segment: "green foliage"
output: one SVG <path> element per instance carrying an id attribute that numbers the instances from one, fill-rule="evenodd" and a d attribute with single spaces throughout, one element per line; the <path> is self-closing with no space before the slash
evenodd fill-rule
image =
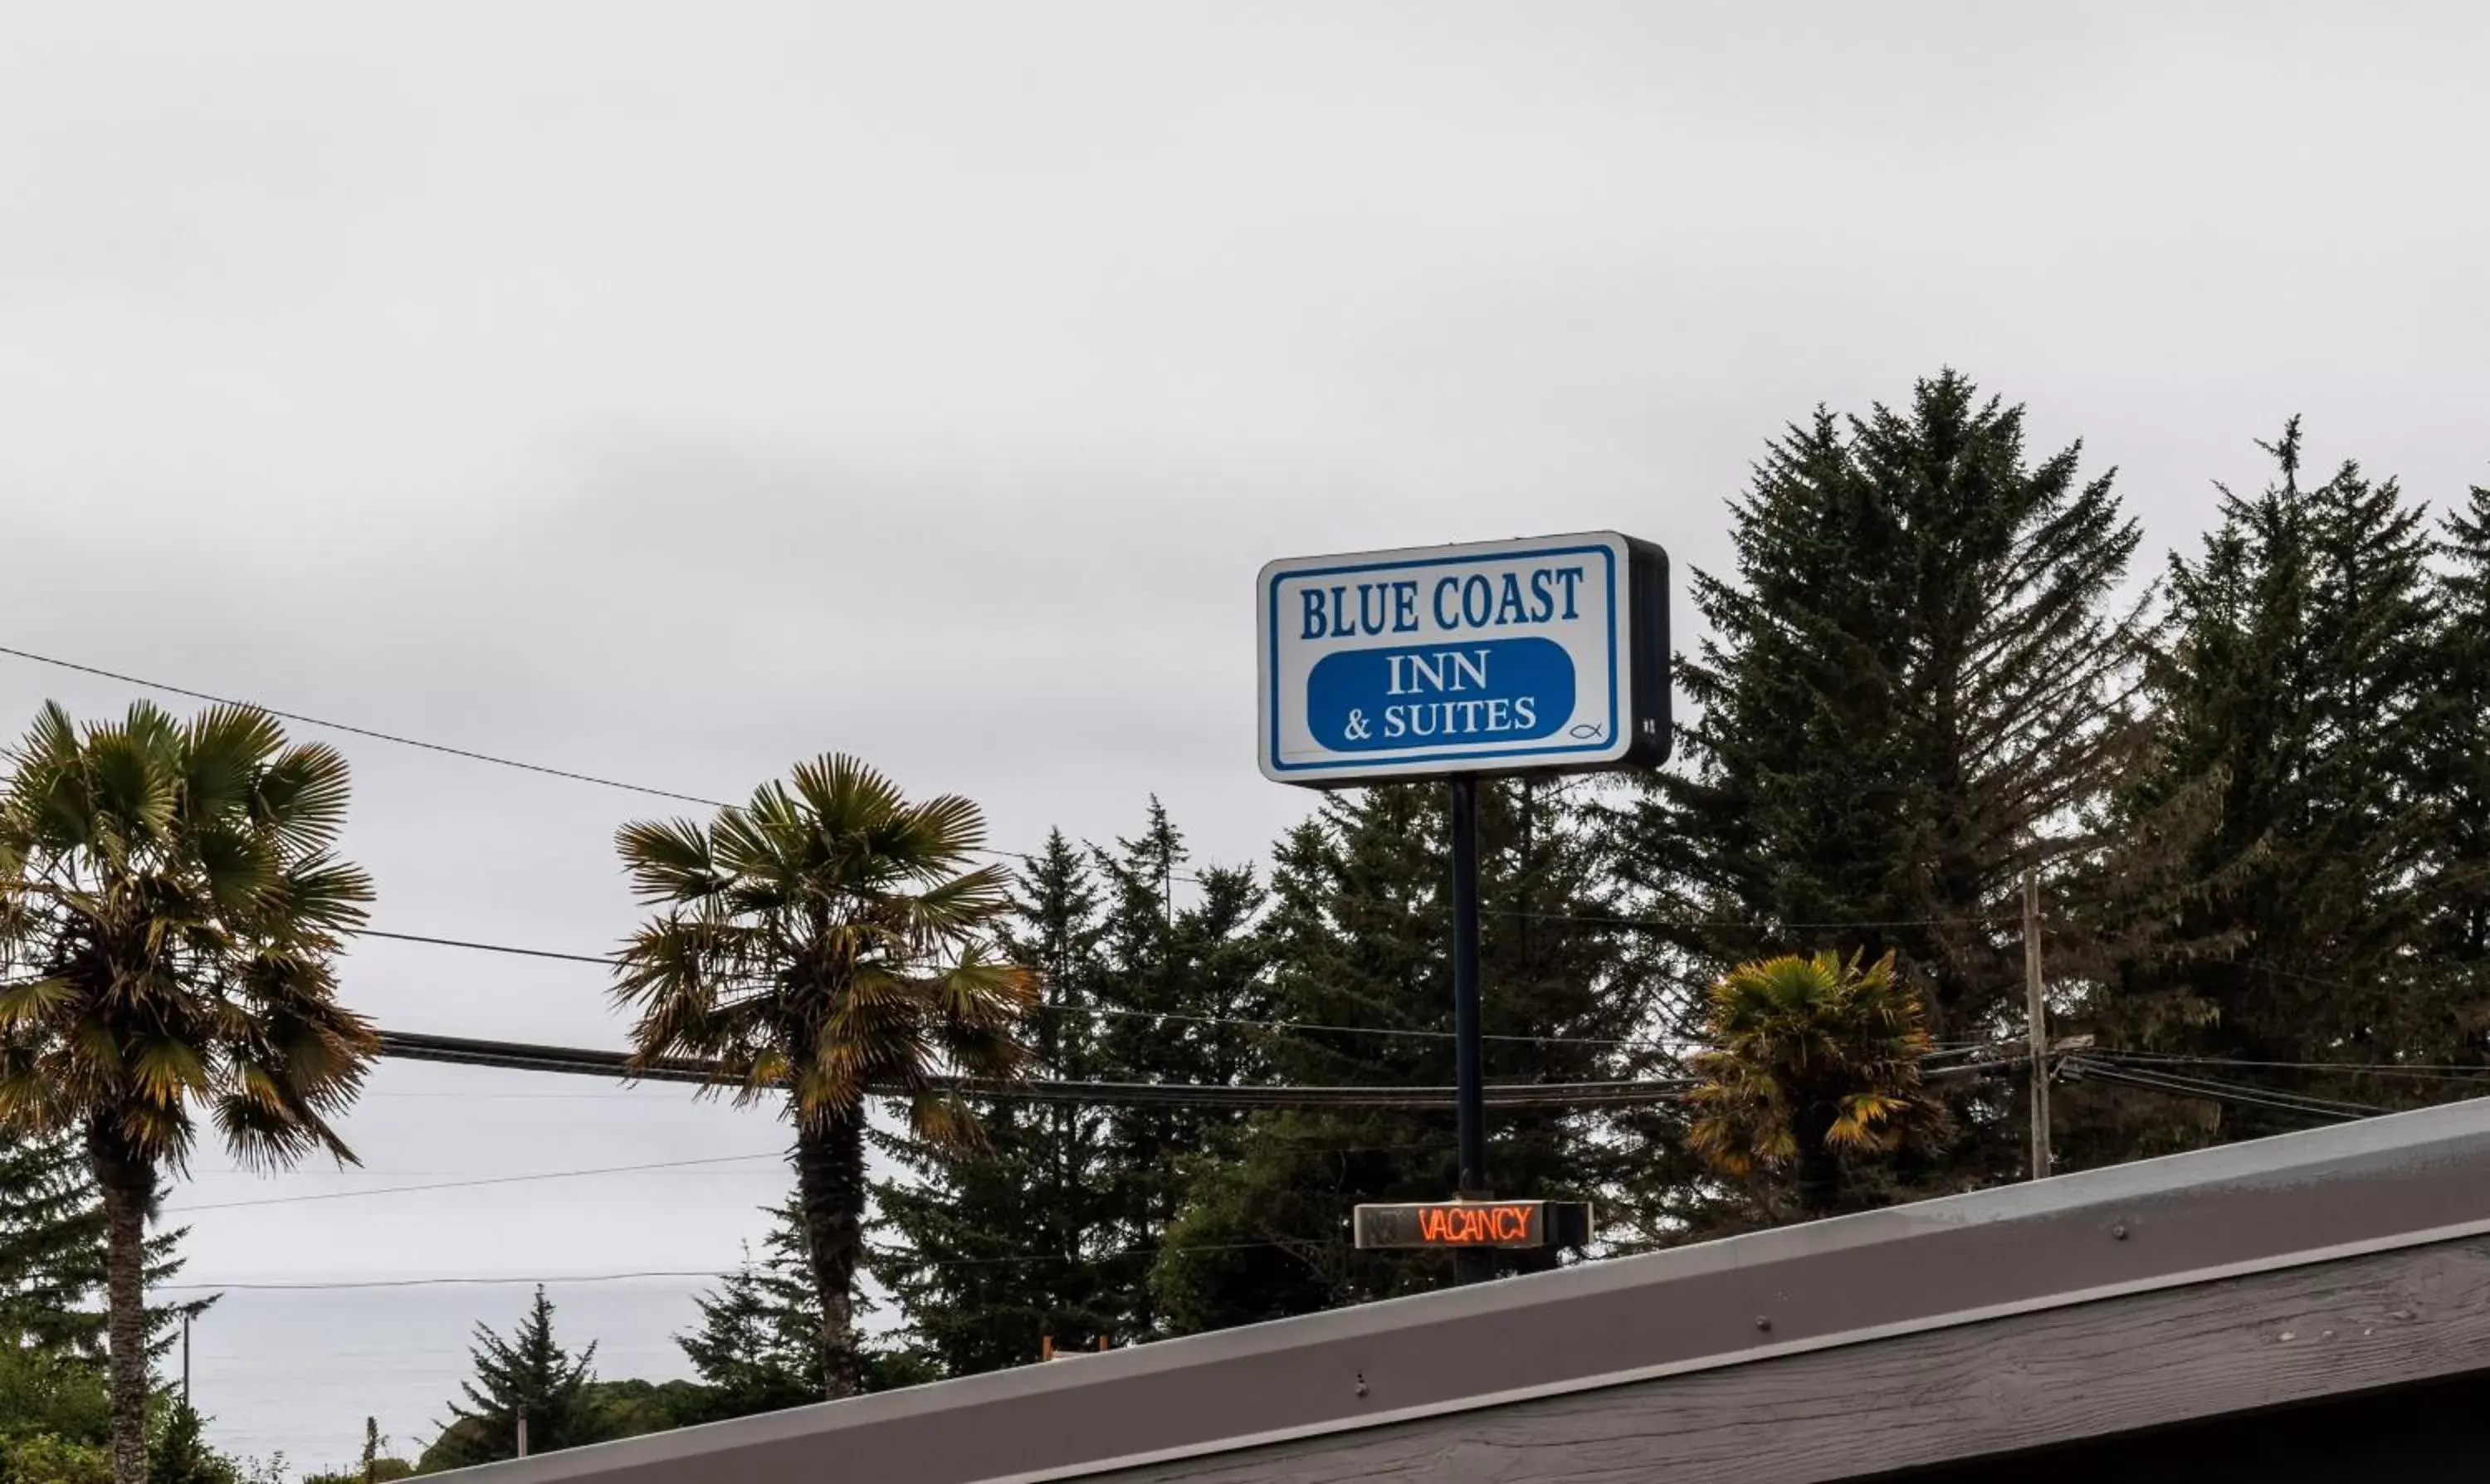
<path id="1" fill-rule="evenodd" d="M 2432 807 L 2432 846 L 2419 890 L 2431 909 L 2426 954 L 2450 975 L 2450 997 L 2462 1007 L 2455 1021 L 2467 1036 L 2467 1051 L 2478 1048 L 2489 1030 L 2480 1017 L 2490 1003 L 2490 488 L 2476 486 L 2463 506 L 2447 518 L 2443 550 L 2448 568 L 2442 587 L 2437 674 L 2433 694 L 2420 718 L 2423 745 L 2422 796 Z"/>
<path id="2" fill-rule="evenodd" d="M 365 1440 L 361 1458 L 354 1468 L 330 1473 L 306 1474 L 301 1484 L 385 1484 L 409 1477 L 416 1472 L 416 1466 L 409 1461 L 388 1455 L 385 1451 L 389 1440 L 380 1434 L 376 1417 L 365 1418 Z"/>
<path id="3" fill-rule="evenodd" d="M 598 1441 L 660 1432 L 711 1419 L 713 1412 L 708 1388 L 690 1381 L 675 1380 L 659 1382 L 634 1379 L 592 1382 L 583 1391 L 583 1402 L 592 1420 L 582 1433 L 581 1441 Z"/>
<path id="4" fill-rule="evenodd" d="M 17 1345 L 0 1346 L 0 1439 L 43 1435 L 72 1442 L 101 1444 L 109 1433 L 109 1405 L 101 1373 L 97 1367 L 65 1353 Z"/>
<path id="5" fill-rule="evenodd" d="M 2152 1050 L 2287 1062 L 2478 1057 L 2484 1005 L 2468 996 L 2445 954 L 2414 951 L 2430 938 L 2432 867 L 2461 854 L 2464 825 L 2446 808 L 2463 766 L 2448 742 L 2465 722 L 2461 708 L 2451 709 L 2425 514 L 2390 481 L 2375 482 L 2349 461 L 2320 485 L 2306 485 L 2298 421 L 2272 446 L 2276 479 L 2253 498 L 2225 493 L 2220 527 L 2171 565 L 2172 646 L 2149 676 L 2156 760 L 2140 790 L 2148 800 L 2209 777 L 2220 783 L 2215 827 L 2197 843 L 2194 875 L 2207 884 L 2186 908 L 2191 935 L 2212 948 L 2186 961 L 2138 967 L 2092 997 L 2084 1009 L 2108 1039 Z M 2296 1090 L 2387 1103 L 2430 1095 L 2425 1085 L 2299 1077 Z M 2300 1126 L 2292 1119 L 2245 1109 L 2226 1111 L 2197 1137 L 2240 1137 Z"/>
<path id="6" fill-rule="evenodd" d="M 1194 1172 L 1232 1158 L 1244 1122 L 1232 1112 L 1173 1108 L 1091 1108 L 996 1101 L 978 1109 L 988 1138 L 966 1148 L 901 1140 L 893 1149 L 912 1178 L 883 1182 L 876 1199 L 890 1237 L 876 1270 L 899 1296 L 912 1338 L 950 1375 L 970 1374 L 1035 1360 L 1049 1339 L 1063 1351 L 1149 1338 L 1165 1328 L 1147 1274 L 1167 1231 L 1180 1211 Z M 1231 1086 L 1261 1075 L 1259 1035 L 1244 1025 L 1265 1013 L 1262 947 L 1254 922 L 1263 895 L 1251 870 L 1192 867 L 1180 831 L 1154 799 L 1140 836 L 1083 854 L 1057 832 L 1019 880 L 1009 950 L 1036 973 L 1041 990 L 1032 1048 L 1045 1074 L 1064 1079 Z"/>
<path id="7" fill-rule="evenodd" d="M 796 1202 L 774 1209 L 764 1261 L 758 1266 L 749 1260 L 723 1279 L 718 1290 L 695 1299 L 703 1321 L 698 1330 L 676 1339 L 707 1389 L 701 1421 L 753 1414 L 822 1400 L 824 1392 L 819 1313 L 803 1256 L 803 1217 Z"/>
<path id="8" fill-rule="evenodd" d="M 1322 1085 L 1447 1086 L 1452 1080 L 1447 840 L 1441 789 L 1409 785 L 1333 797 L 1280 847 L 1260 937 L 1270 964 L 1265 1019 L 1309 1028 L 1261 1035 L 1256 1055 L 1273 1080 Z M 1446 1278 L 1440 1254 L 1353 1251 L 1346 1241 L 1349 1208 L 1360 1202 L 1447 1198 L 1458 1184 L 1450 1114 L 1339 1108 L 1256 1115 L 1236 1141 L 1234 1157 L 1190 1162 L 1185 1204 L 1151 1272 L 1165 1329 L 1185 1333 L 1433 1289 Z M 1570 1081 L 1632 1075 L 1655 1065 L 1660 1054 L 1638 1040 L 1654 1008 L 1654 978 L 1616 920 L 1628 914 L 1601 865 L 1584 786 L 1499 783 L 1481 791 L 1482 975 L 1488 1077 Z M 1628 1166 L 1651 1157 L 1600 1137 L 1608 1124 L 1583 1115 L 1513 1112 L 1491 1120 L 1489 1176 L 1496 1194 L 1563 1199 L 1616 1195 Z M 1555 1253 L 1513 1254 L 1521 1269 L 1552 1266 Z"/>
<path id="9" fill-rule="evenodd" d="M 2109 605 L 2139 539 L 2104 477 L 2080 481 L 2074 447 L 2028 463 L 2023 417 L 1950 371 L 1917 386 L 1909 405 L 1842 421 L 1824 411 L 1770 447 L 1749 492 L 1734 504 L 1737 580 L 1696 574 L 1694 597 L 1713 630 L 1678 680 L 1700 713 L 1683 732 L 1685 767 L 1665 776 L 1627 836 L 1636 872 L 1685 924 L 1671 938 L 1715 971 L 1839 930 L 1873 959 L 1890 952 L 1923 993 L 1934 1033 L 1946 1039 L 1990 1035 L 2019 1021 L 2019 943 L 1984 920 L 2010 912 L 2025 871 L 2075 862 L 2103 845 L 2084 813 L 2124 772 L 2138 739 L 2115 699 L 2139 656 L 2140 620 Z M 1969 1166 L 2003 1164 L 2011 1140 L 1960 1151 Z"/>
<path id="10" fill-rule="evenodd" d="M 1070 1344 L 1113 1332 L 1138 1310 L 1143 1263 L 1114 1255 L 1126 1237 L 1115 1219 L 1121 1201 L 1109 1149 L 1110 1114 L 1093 1106 L 995 1099 L 975 1105 L 985 1137 L 971 1145 L 902 1137 L 889 1148 L 907 1177 L 879 1181 L 874 1194 L 884 1238 L 874 1257 L 874 1275 L 896 1295 L 911 1335 L 948 1375 L 973 1374 L 1035 1359 L 1043 1335 Z M 1034 974 L 1040 999 L 1029 1031 L 1034 1070 L 1065 1080 L 1109 1080 L 1121 1074 L 1108 1053 L 1109 1017 L 1100 1014 L 1102 917 L 1097 878 L 1088 858 L 1057 830 L 1018 878 L 1004 951 Z"/>
<path id="11" fill-rule="evenodd" d="M 336 1004 L 333 960 L 371 896 L 368 878 L 331 853 L 345 815 L 348 775 L 343 758 L 323 744 L 288 745 L 273 718 L 245 708 L 215 706 L 185 724 L 142 702 L 121 722 L 78 726 L 52 705 L 9 757 L 14 771 L 0 800 L 0 973 L 12 981 L 0 995 L 0 1119 L 28 1131 L 92 1130 L 108 1156 L 148 1169 L 183 1161 L 194 1143 L 193 1103 L 207 1109 L 234 1156 L 255 1167 L 286 1164 L 318 1149 L 348 1157 L 328 1120 L 348 1104 L 376 1045 L 368 1026 Z"/>
<path id="12" fill-rule="evenodd" d="M 1099 1004 L 1111 1012 L 1098 1027 L 1099 1050 L 1117 1080 L 1225 1087 L 1261 1075 L 1260 1048 L 1254 1030 L 1227 1022 L 1266 1017 L 1260 946 L 1248 935 L 1263 895 L 1251 871 L 1210 868 L 1200 873 L 1195 903 L 1180 912 L 1173 903 L 1173 882 L 1189 861 L 1181 835 L 1154 798 L 1142 835 L 1096 857 L 1108 899 L 1097 975 Z M 1166 1332 L 1168 1323 L 1145 1275 L 1180 1213 L 1195 1173 L 1232 1160 L 1245 1122 L 1231 1111 L 1141 1106 L 1109 1110 L 1102 1139 L 1108 1240 L 1094 1256 L 1105 1266 L 1107 1337 L 1140 1341 Z M 1069 1349 L 1096 1336 L 1064 1331 L 1054 1338 Z"/>
<path id="13" fill-rule="evenodd" d="M 103 1317 L 92 1306 L 102 1281 L 103 1214 L 80 1150 L 67 1137 L 24 1134 L 0 1127 L 0 1347 L 32 1346 L 50 1353 L 95 1355 L 101 1352 Z"/>
<path id="14" fill-rule="evenodd" d="M 0 1484 L 108 1484 L 113 1475 L 109 1451 L 101 1443 L 72 1441 L 46 1432 L 0 1438 Z"/>
<path id="15" fill-rule="evenodd" d="M 1739 1178 L 1794 1170 L 1796 1208 L 1807 1216 L 1827 1215 L 1843 1206 L 1843 1163 L 1891 1153 L 1942 1130 L 1946 1111 L 1923 1087 L 1922 1061 L 1932 1049 L 1916 993 L 1896 975 L 1892 954 L 1863 969 L 1860 960 L 1823 951 L 1811 957 L 1786 956 L 1738 966 L 1717 982 L 1706 999 L 1705 1049 L 1689 1060 L 1700 1081 L 1689 1098 L 1696 1114 L 1688 1134 L 1691 1148 L 1724 1175 Z"/>
<path id="16" fill-rule="evenodd" d="M 420 1471 L 417 1465 L 402 1458 L 383 1456 L 372 1459 L 368 1471 L 362 1467 L 328 1472 L 306 1474 L 302 1477 L 301 1484 L 391 1484 L 414 1476 Z"/>
<path id="17" fill-rule="evenodd" d="M 520 1410 L 526 1411 L 530 1453 L 548 1453 L 604 1440 L 603 1419 L 590 1395 L 595 1344 L 574 1355 L 557 1341 L 553 1327 L 554 1308 L 539 1285 L 527 1314 L 507 1338 L 479 1323 L 471 1353 L 478 1374 L 461 1387 L 464 1402 L 450 1403 L 451 1419 L 418 1464 L 422 1471 L 470 1466 L 516 1457 L 516 1425 Z"/>
<path id="18" fill-rule="evenodd" d="M 279 1484 L 286 1472 L 282 1454 L 262 1464 L 233 1459 L 210 1446 L 204 1438 L 205 1419 L 187 1404 L 174 1399 L 161 1406 L 149 1440 L 149 1477 L 152 1484 Z"/>
<path id="19" fill-rule="evenodd" d="M 102 1310 L 107 1233 L 102 1205 L 84 1152 L 69 1136 L 23 1134 L 0 1126 L 0 1345 L 25 1345 L 49 1353 L 101 1362 L 105 1349 L 106 1317 Z M 146 1241 L 145 1281 L 153 1289 L 174 1282 L 183 1267 L 177 1249 L 187 1228 L 154 1233 Z M 150 1353 L 160 1358 L 175 1343 L 181 1316 L 201 1314 L 215 1303 L 214 1296 L 147 1310 Z"/>
<path id="20" fill-rule="evenodd" d="M 984 838 L 977 806 L 954 795 L 910 804 L 890 780 L 854 759 L 835 755 L 796 766 L 790 783 L 770 783 L 705 828 L 691 821 L 626 825 L 617 843 L 638 896 L 658 911 L 620 954 L 616 998 L 639 1013 L 633 1038 L 639 1059 L 690 1055 L 718 1061 L 743 1102 L 782 1096 L 796 1132 L 796 1166 L 807 1228 L 806 1252 L 820 1307 L 825 1394 L 845 1395 L 860 1382 L 854 1294 L 869 1194 L 864 1158 L 866 1095 L 882 1091 L 907 1097 L 918 1138 L 965 1142 L 977 1132 L 964 1104 L 934 1090 L 938 1072 L 1008 1076 L 1021 1064 L 1018 1021 L 1035 997 L 1027 973 L 984 956 L 984 937 L 1009 907 L 1000 871 L 964 868 Z"/>
<path id="21" fill-rule="evenodd" d="M 275 721 L 254 709 L 217 705 L 184 723 L 142 702 L 120 722 L 76 726 L 58 705 L 47 705 L 9 758 L 12 773 L 0 798 L 0 1123 L 25 1134 L 81 1137 L 103 1203 L 115 1475 L 125 1484 L 146 1477 L 151 1339 L 143 1296 L 148 1251 L 145 1227 L 164 1168 L 180 1169 L 196 1143 L 195 1110 L 207 1113 L 229 1151 L 248 1166 L 280 1167 L 317 1150 L 352 1158 L 330 1121 L 349 1105 L 378 1043 L 369 1026 L 335 1000 L 334 960 L 372 894 L 367 876 L 333 855 L 348 799 L 346 763 L 325 745 L 288 745 Z"/>
<path id="22" fill-rule="evenodd" d="M 793 1200 L 773 1209 L 761 1262 L 747 1260 L 712 1292 L 695 1298 L 703 1322 L 695 1331 L 676 1337 L 701 1382 L 669 1401 L 678 1424 L 720 1420 L 823 1401 L 820 1312 L 805 1254 L 805 1224 L 799 1201 Z M 938 1380 L 941 1373 L 911 1347 L 865 1346 L 860 1358 L 860 1391 L 873 1392 Z"/>

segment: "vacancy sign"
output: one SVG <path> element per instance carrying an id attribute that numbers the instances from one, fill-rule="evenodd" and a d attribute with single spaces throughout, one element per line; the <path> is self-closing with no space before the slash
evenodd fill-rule
<path id="1" fill-rule="evenodd" d="M 1259 576 L 1261 770 L 1274 780 L 1321 787 L 1453 774 L 1575 771 L 1659 764 L 1669 748 L 1665 557 L 1659 547 L 1612 533 L 1278 561 Z"/>
<path id="2" fill-rule="evenodd" d="M 1530 1200 L 1368 1205 L 1354 1207 L 1352 1224 L 1354 1245 L 1360 1249 L 1471 1247 L 1537 1248 L 1587 1246 L 1591 1229 L 1591 1208 L 1585 1203 Z"/>

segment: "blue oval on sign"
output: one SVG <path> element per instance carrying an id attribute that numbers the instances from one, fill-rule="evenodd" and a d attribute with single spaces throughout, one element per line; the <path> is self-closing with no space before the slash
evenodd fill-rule
<path id="1" fill-rule="evenodd" d="M 1528 637 L 1491 641 L 1334 652 L 1317 662 L 1308 680 L 1308 723 L 1316 741 L 1331 750 L 1360 752 L 1526 741 L 1552 736 L 1570 720 L 1577 700 L 1573 658 L 1562 646 L 1546 638 Z"/>

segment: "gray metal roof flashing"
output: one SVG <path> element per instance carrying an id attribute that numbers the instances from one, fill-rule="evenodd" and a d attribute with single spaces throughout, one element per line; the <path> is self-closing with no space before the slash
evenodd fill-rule
<path id="1" fill-rule="evenodd" d="M 2490 1232 L 2490 1099 L 2431 1109 L 1419 1295 L 495 1465 L 470 1476 L 496 1484 L 594 1478 L 636 1484 L 716 1478 L 751 1481 L 851 1479 L 930 1484 L 1027 1484 L 1646 1380 Z"/>

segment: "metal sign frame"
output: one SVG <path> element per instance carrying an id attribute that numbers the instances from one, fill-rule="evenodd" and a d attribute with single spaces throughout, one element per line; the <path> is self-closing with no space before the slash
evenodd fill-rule
<path id="1" fill-rule="evenodd" d="M 1321 789 L 1484 773 L 1570 772 L 1659 765 L 1670 751 L 1666 554 L 1658 546 L 1612 531 L 1535 538 L 1286 559 L 1266 564 L 1258 579 L 1258 747 L 1261 771 L 1274 781 Z M 1391 746 L 1360 707 L 1328 743 L 1316 735 L 1340 696 L 1383 698 L 1374 683 L 1385 678 L 1394 695 L 1428 663 L 1455 653 L 1476 657 L 1478 688 L 1464 697 L 1460 674 L 1440 693 L 1455 697 L 1465 740 Z M 1563 691 L 1563 698 L 1499 693 L 1487 677 L 1517 673 Z M 1484 717 L 1516 734 L 1510 741 L 1479 741 Z M 1409 724 L 1431 718 L 1429 706 L 1412 705 Z"/>

